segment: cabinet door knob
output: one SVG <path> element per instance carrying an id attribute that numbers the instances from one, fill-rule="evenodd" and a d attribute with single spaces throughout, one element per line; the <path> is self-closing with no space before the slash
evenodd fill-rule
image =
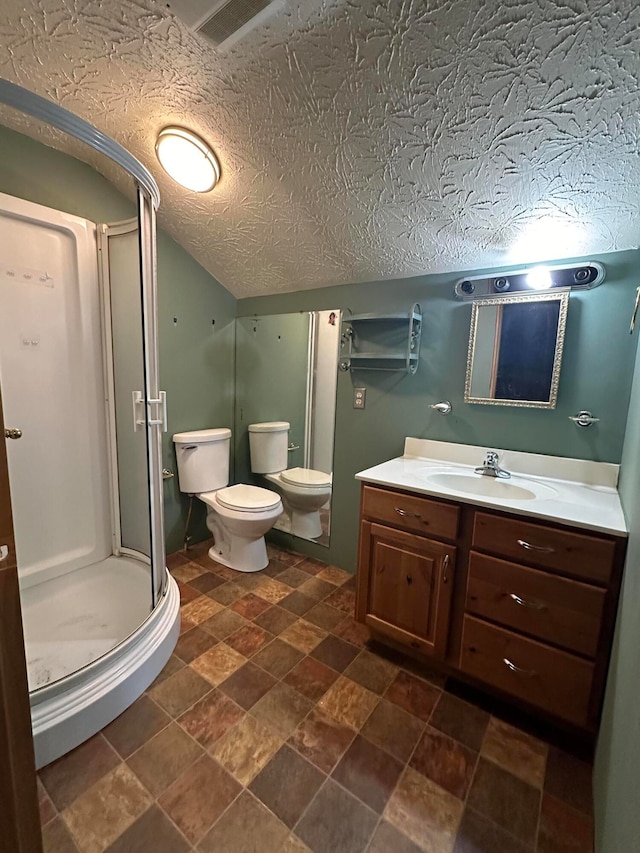
<path id="1" fill-rule="evenodd" d="M 538 610 L 542 610 L 546 609 L 546 605 L 541 602 L 533 600 L 526 600 L 514 593 L 509 593 L 508 595 L 511 600 L 513 600 L 516 605 L 531 609 Z"/>
<path id="2" fill-rule="evenodd" d="M 519 667 L 510 660 L 506 658 L 503 658 L 503 662 L 512 672 L 529 677 L 537 676 L 537 672 L 534 670 L 527 670 Z"/>
<path id="3" fill-rule="evenodd" d="M 406 577 L 406 581 L 408 585 L 411 585 L 413 583 L 413 579 L 412 576 L 408 575 Z"/>
<path id="4" fill-rule="evenodd" d="M 12 439 L 16 440 L 22 438 L 22 430 L 18 428 L 8 428 L 4 430 L 5 438 Z"/>
<path id="5" fill-rule="evenodd" d="M 406 517 L 406 516 L 415 518 L 420 519 L 421 517 L 419 513 L 413 513 L 399 507 L 395 507 L 396 513 L 402 517 Z"/>
<path id="6" fill-rule="evenodd" d="M 448 571 L 450 560 L 449 554 L 444 556 L 443 565 L 443 573 L 442 580 L 445 585 L 448 581 Z"/>

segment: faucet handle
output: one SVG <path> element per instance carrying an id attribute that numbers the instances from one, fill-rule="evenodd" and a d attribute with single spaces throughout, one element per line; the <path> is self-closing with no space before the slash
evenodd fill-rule
<path id="1" fill-rule="evenodd" d="M 485 464 L 490 465 L 498 464 L 499 456 L 498 452 L 489 449 L 486 453 L 486 457 Z"/>

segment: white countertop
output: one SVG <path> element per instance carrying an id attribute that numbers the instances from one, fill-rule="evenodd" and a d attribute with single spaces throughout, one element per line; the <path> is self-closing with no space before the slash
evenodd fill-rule
<path id="1" fill-rule="evenodd" d="M 450 443 L 423 439 L 406 438 L 404 455 L 360 472 L 355 476 L 362 481 L 416 493 L 434 496 L 619 536 L 627 536 L 628 532 L 617 489 L 619 469 L 618 465 Z M 474 473 L 474 468 L 484 462 L 487 449 L 499 452 L 499 465 L 513 475 L 510 480 L 497 480 Z M 489 494 L 471 493 L 468 489 L 486 490 Z M 513 495 L 526 495 L 525 500 Z"/>

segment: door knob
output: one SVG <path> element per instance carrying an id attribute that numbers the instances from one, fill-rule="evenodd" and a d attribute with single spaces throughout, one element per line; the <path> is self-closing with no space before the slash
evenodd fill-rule
<path id="1" fill-rule="evenodd" d="M 22 436 L 22 430 L 18 428 L 9 428 L 4 430 L 5 438 L 14 439 L 20 439 Z"/>

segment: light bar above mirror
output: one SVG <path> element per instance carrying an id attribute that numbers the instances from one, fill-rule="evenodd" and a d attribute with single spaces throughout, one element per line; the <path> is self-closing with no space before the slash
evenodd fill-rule
<path id="1" fill-rule="evenodd" d="M 543 265 L 511 271 L 501 271 L 495 274 L 464 277 L 455 283 L 454 292 L 456 298 L 462 300 L 475 300 L 498 296 L 502 294 L 525 293 L 536 293 L 562 290 L 593 289 L 605 281 L 605 267 L 596 261 L 587 261 L 583 263 L 568 265 Z"/>

